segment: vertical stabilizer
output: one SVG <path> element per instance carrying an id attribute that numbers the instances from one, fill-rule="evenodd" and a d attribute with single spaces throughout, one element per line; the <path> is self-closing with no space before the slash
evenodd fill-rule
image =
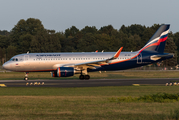
<path id="1" fill-rule="evenodd" d="M 140 51 L 139 49 L 140 53 L 143 51 L 148 51 L 162 53 L 164 52 L 165 44 L 168 36 L 169 30 L 170 25 L 168 24 L 164 24 L 166 25 L 161 25 L 160 27 L 154 34 L 147 43 Z"/>

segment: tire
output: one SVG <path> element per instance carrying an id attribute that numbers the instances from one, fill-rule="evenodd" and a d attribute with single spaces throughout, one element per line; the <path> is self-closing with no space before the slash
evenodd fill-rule
<path id="1" fill-rule="evenodd" d="M 27 81 L 28 79 L 28 77 L 25 77 L 24 80 Z"/>
<path id="2" fill-rule="evenodd" d="M 89 75 L 85 75 L 85 80 L 89 80 L 90 78 L 90 76 Z"/>
<path id="3" fill-rule="evenodd" d="M 80 75 L 79 78 L 80 80 L 84 80 L 85 76 L 84 75 Z"/>

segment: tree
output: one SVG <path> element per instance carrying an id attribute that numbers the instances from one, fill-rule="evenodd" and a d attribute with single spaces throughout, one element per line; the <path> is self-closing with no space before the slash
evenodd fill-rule
<path id="1" fill-rule="evenodd" d="M 174 57 L 170 59 L 168 59 L 163 62 L 164 66 L 176 66 L 177 64 L 177 47 L 174 42 L 173 40 L 174 39 L 169 37 L 166 42 L 166 44 L 164 52 L 169 53 L 173 53 L 174 55 Z"/>
<path id="2" fill-rule="evenodd" d="M 11 45 L 17 47 L 17 53 L 23 53 L 22 45 L 29 46 L 26 44 L 29 44 L 32 41 L 28 41 L 33 39 L 32 38 L 30 35 L 34 36 L 38 34 L 40 32 L 46 31 L 45 30 L 40 20 L 39 19 L 31 18 L 30 18 L 26 20 L 22 19 L 18 22 L 12 30 L 10 36 L 10 41 Z M 26 40 L 23 38 L 27 38 L 28 36 L 28 39 Z M 26 43 L 25 43 L 26 41 L 29 42 L 29 43 Z M 21 43 L 23 39 L 23 41 L 25 42 Z"/>
<path id="3" fill-rule="evenodd" d="M 31 46 L 30 49 L 31 52 L 60 52 L 61 50 L 61 46 L 60 41 L 58 37 L 58 34 L 48 34 L 47 31 L 42 31 L 44 32 L 38 32 L 38 34 L 33 37 L 30 45 Z"/>
<path id="4" fill-rule="evenodd" d="M 0 35 L 3 35 L 8 36 L 10 33 L 6 30 L 1 31 L 0 29 Z"/>
<path id="5" fill-rule="evenodd" d="M 82 39 L 79 40 L 79 45 L 78 43 L 77 47 L 79 51 L 90 52 L 95 51 L 95 50 L 90 48 L 91 45 L 95 45 L 95 43 L 96 39 L 94 34 L 90 33 L 86 33 L 82 38 Z"/>
<path id="6" fill-rule="evenodd" d="M 61 52 L 61 43 L 58 37 L 59 37 L 58 34 L 48 34 L 48 37 L 46 38 L 48 38 L 46 43 L 48 44 L 44 45 L 49 47 L 45 50 L 47 51 L 50 52 Z"/>
<path id="7" fill-rule="evenodd" d="M 19 39 L 19 46 L 21 46 L 21 48 L 19 50 L 20 53 L 25 53 L 30 50 L 30 44 L 33 38 L 33 36 L 31 34 L 27 33 L 28 34 L 21 35 Z"/>
<path id="8" fill-rule="evenodd" d="M 111 36 L 112 34 L 112 32 L 114 29 L 112 25 L 108 25 L 108 26 L 101 27 L 99 31 L 99 33 L 103 34 L 101 33 L 103 33 Z"/>
<path id="9" fill-rule="evenodd" d="M 102 33 L 104 34 L 96 34 L 95 36 L 96 40 L 94 41 L 94 45 L 97 45 L 98 46 L 98 50 L 100 51 L 105 50 L 106 51 L 110 51 L 110 50 L 112 47 L 112 40 L 110 36 L 106 34 Z"/>
<path id="10" fill-rule="evenodd" d="M 79 29 L 78 29 L 74 26 L 72 26 L 69 30 L 69 28 L 65 30 L 65 35 L 68 39 L 68 36 L 73 36 L 73 37 L 78 33 Z"/>
<path id="11" fill-rule="evenodd" d="M 136 35 L 130 35 L 126 42 L 127 47 L 127 51 L 136 51 L 142 48 L 143 46 L 141 44 L 141 40 L 140 36 L 135 34 Z"/>
<path id="12" fill-rule="evenodd" d="M 9 45 L 11 46 L 8 46 L 7 50 L 7 54 L 6 57 L 7 55 L 7 60 L 8 60 L 12 57 L 17 54 L 16 51 L 16 47 Z"/>
<path id="13" fill-rule="evenodd" d="M 1 66 L 4 62 L 4 59 L 3 61 L 5 53 L 5 49 L 1 48 L 0 49 L 0 60 Z"/>
<path id="14" fill-rule="evenodd" d="M 7 47 L 9 44 L 8 40 L 6 36 L 0 35 L 0 48 L 7 48 Z"/>
<path id="15" fill-rule="evenodd" d="M 39 31 L 41 31 L 45 30 L 44 27 L 39 19 L 32 18 L 28 18 L 26 21 L 23 19 L 20 20 L 15 26 L 12 30 L 11 32 L 12 34 L 10 35 L 18 37 L 21 35 L 26 34 L 28 33 L 32 35 L 36 35 Z"/>
<path id="16" fill-rule="evenodd" d="M 178 32 L 173 35 L 172 36 L 175 43 L 177 47 L 178 52 L 179 50 L 179 32 Z"/>
<path id="17" fill-rule="evenodd" d="M 173 39 L 173 40 L 175 43 L 177 47 L 177 62 L 179 65 L 179 32 L 178 32 L 174 34 L 170 33 L 172 34 L 170 34 Z"/>
<path id="18" fill-rule="evenodd" d="M 128 51 L 128 45 L 127 47 L 128 41 L 128 35 L 124 33 L 120 30 L 119 33 L 118 37 L 121 42 L 120 41 L 121 45 L 122 47 L 123 45 L 123 51 Z M 131 49 L 130 48 L 130 50 L 131 50 Z"/>
<path id="19" fill-rule="evenodd" d="M 31 45 L 30 50 L 30 52 L 34 53 L 41 52 L 41 47 L 38 39 L 36 38 L 38 37 L 33 37 L 33 38 L 30 44 L 31 44 L 30 47 Z"/>
<path id="20" fill-rule="evenodd" d="M 96 32 L 97 34 L 97 30 L 95 26 L 90 27 L 88 26 L 84 26 L 86 27 L 81 30 L 82 34 L 86 35 L 84 34 L 89 33 L 95 34 Z"/>

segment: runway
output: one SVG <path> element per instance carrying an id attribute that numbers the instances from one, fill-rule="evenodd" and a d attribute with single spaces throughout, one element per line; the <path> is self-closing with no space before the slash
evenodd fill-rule
<path id="1" fill-rule="evenodd" d="M 70 80 L 30 80 L 26 81 L 22 80 L 0 80 L 0 85 L 4 85 L 3 84 L 7 87 L 90 87 L 107 86 L 129 86 L 134 84 L 147 85 L 164 85 L 167 83 L 173 82 L 175 81 L 179 82 L 179 78 L 149 78 L 147 79 L 140 78 L 136 79 L 99 79 L 81 80 L 76 79 Z"/>

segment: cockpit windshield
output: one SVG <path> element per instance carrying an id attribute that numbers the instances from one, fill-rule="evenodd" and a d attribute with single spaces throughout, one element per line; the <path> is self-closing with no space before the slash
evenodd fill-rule
<path id="1" fill-rule="evenodd" d="M 21 57 L 14 57 L 9 60 L 10 61 L 23 61 L 23 58 Z"/>
<path id="2" fill-rule="evenodd" d="M 11 58 L 10 61 L 18 61 L 18 58 Z"/>

